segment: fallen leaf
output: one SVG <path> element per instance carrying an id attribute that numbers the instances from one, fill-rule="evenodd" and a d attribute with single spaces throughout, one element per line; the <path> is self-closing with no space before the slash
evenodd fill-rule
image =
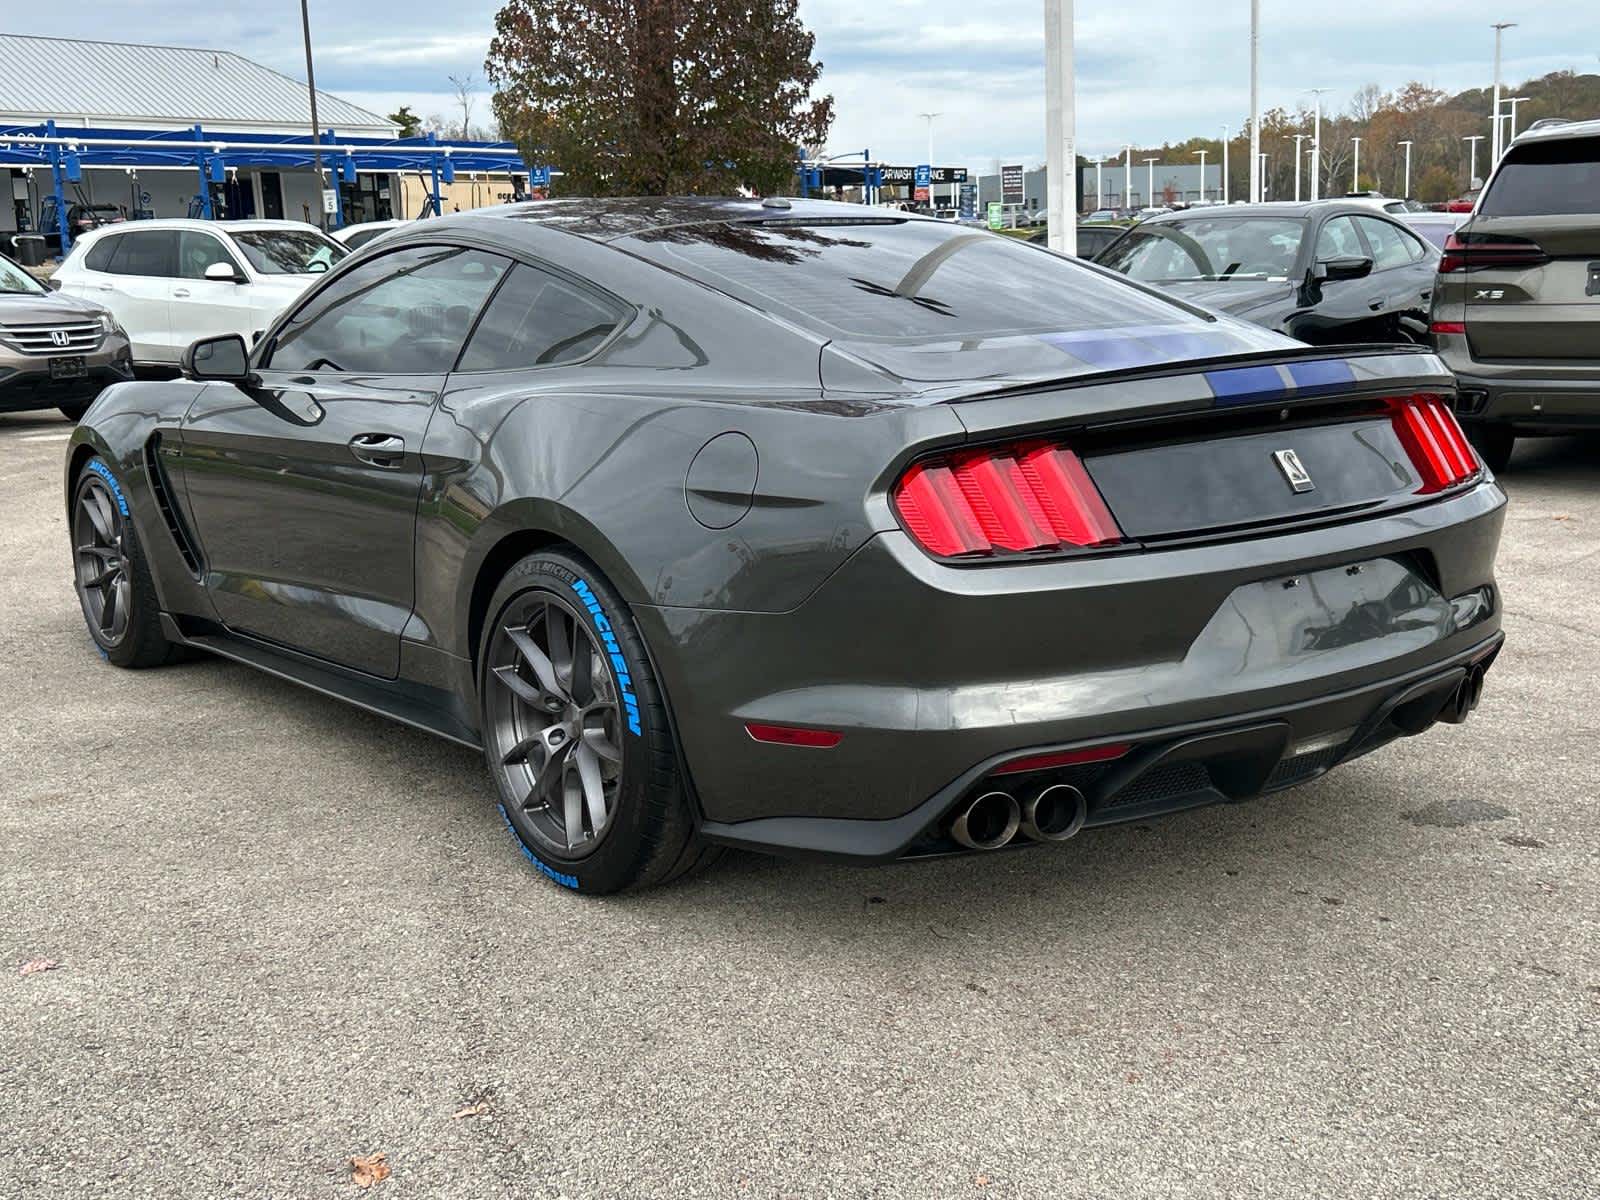
<path id="1" fill-rule="evenodd" d="M 1553 516 L 1553 519 L 1557 521 L 1568 521 L 1572 519 L 1570 514 L 1561 514 Z"/>
<path id="2" fill-rule="evenodd" d="M 461 1108 L 452 1115 L 452 1120 L 459 1120 L 470 1117 L 474 1117 L 487 1115 L 491 1110 L 491 1104 L 487 1101 L 483 1101 L 476 1104 Z"/>
<path id="3" fill-rule="evenodd" d="M 51 959 L 35 959 L 22 964 L 20 968 L 20 974 L 24 976 L 59 969 L 61 965 L 58 961 Z"/>
<path id="4" fill-rule="evenodd" d="M 987 1187 L 990 1178 L 985 1174 L 978 1174 L 975 1178 L 974 1182 L 977 1187 L 982 1188 Z"/>
<path id="5" fill-rule="evenodd" d="M 376 1152 L 365 1156 L 356 1156 L 351 1159 L 352 1183 L 356 1186 L 364 1189 L 372 1187 L 391 1175 L 391 1168 L 387 1165 L 385 1152 Z"/>

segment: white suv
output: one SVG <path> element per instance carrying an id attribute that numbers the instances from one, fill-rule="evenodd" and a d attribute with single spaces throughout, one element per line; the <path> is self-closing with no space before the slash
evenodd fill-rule
<path id="1" fill-rule="evenodd" d="M 186 347 L 202 338 L 237 332 L 249 342 L 319 277 L 350 251 L 309 224 L 286 221 L 214 221 L 174 219 L 132 222 L 96 229 L 79 239 L 53 279 L 61 292 L 90 300 L 109 310 L 127 331 L 136 363 L 175 365 Z"/>

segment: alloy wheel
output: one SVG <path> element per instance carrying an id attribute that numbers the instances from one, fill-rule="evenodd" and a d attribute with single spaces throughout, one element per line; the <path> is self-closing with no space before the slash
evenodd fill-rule
<path id="1" fill-rule="evenodd" d="M 513 798 L 506 808 L 519 829 L 558 857 L 570 859 L 591 854 L 612 825 L 623 777 L 618 689 L 608 661 L 593 633 L 575 609 L 551 591 L 535 590 L 517 598 L 505 609 L 491 640 L 486 667 L 485 718 L 492 767 L 500 777 L 503 795 Z"/>
<path id="2" fill-rule="evenodd" d="M 103 645 L 118 646 L 126 636 L 130 625 L 131 571 L 125 548 L 125 521 L 109 489 L 98 477 L 90 475 L 80 491 L 73 522 L 73 536 L 76 585 L 85 614 Z"/>

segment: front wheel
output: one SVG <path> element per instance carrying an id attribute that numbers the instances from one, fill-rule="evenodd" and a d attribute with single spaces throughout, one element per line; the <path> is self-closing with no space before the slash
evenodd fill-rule
<path id="1" fill-rule="evenodd" d="M 74 487 L 71 530 L 74 560 L 74 582 L 89 634 L 104 657 L 116 667 L 141 668 L 159 665 L 176 656 L 176 647 L 163 635 L 158 597 L 132 521 L 124 491 L 107 463 L 97 456 L 86 463 Z"/>
<path id="2" fill-rule="evenodd" d="M 495 592 L 480 645 L 479 694 L 485 753 L 507 823 L 529 859 L 549 878 L 575 891 L 603 894 L 660 884 L 700 865 L 710 854 L 698 839 L 661 691 L 626 603 L 590 563 L 572 554 L 551 549 L 522 559 L 506 575 Z"/>
<path id="3" fill-rule="evenodd" d="M 1516 436 L 1511 429 L 1503 425 L 1469 422 L 1464 424 L 1464 431 L 1471 443 L 1490 470 L 1497 474 L 1504 472 L 1508 466 L 1514 449 Z"/>

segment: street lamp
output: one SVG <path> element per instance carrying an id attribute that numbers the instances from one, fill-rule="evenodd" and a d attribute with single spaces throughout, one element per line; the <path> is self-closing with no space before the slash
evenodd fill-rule
<path id="1" fill-rule="evenodd" d="M 1197 152 L 1200 162 L 1201 169 L 1200 180 L 1200 198 L 1203 202 L 1206 198 L 1205 177 L 1205 168 L 1208 151 L 1203 149 Z"/>
<path id="2" fill-rule="evenodd" d="M 926 160 L 931 172 L 934 162 L 934 120 L 942 114 L 938 112 L 926 112 L 917 114 L 927 121 L 928 147 Z M 930 173 L 929 192 L 928 201 L 931 208 L 936 208 L 934 186 Z"/>
<path id="3" fill-rule="evenodd" d="M 1230 204 L 1229 166 L 1229 128 L 1225 123 L 1222 127 L 1222 156 L 1223 162 L 1222 171 L 1221 203 L 1225 205 Z"/>
<path id="4" fill-rule="evenodd" d="M 1312 161 L 1310 175 L 1311 201 L 1320 200 L 1320 135 L 1321 95 L 1333 89 L 1324 87 L 1320 88 L 1306 89 L 1307 93 L 1315 95 L 1315 106 L 1314 129 L 1312 137 Z"/>
<path id="5" fill-rule="evenodd" d="M 1469 189 L 1475 185 L 1477 178 L 1476 163 L 1477 147 L 1476 143 L 1485 139 L 1485 135 L 1471 135 L 1461 139 L 1468 142 L 1470 147 Z"/>
<path id="6" fill-rule="evenodd" d="M 1251 0 L 1250 39 L 1250 201 L 1259 202 L 1264 199 L 1260 152 L 1259 55 L 1260 33 L 1260 0 Z"/>
<path id="7" fill-rule="evenodd" d="M 327 232 L 328 224 L 325 202 L 323 196 L 325 188 L 320 150 L 320 130 L 317 107 L 317 96 L 314 80 L 313 59 L 309 26 L 308 0 L 301 0 L 303 33 L 311 124 L 313 137 L 312 148 L 314 173 L 318 190 L 319 224 L 323 231 Z"/>
<path id="8" fill-rule="evenodd" d="M 1103 180 L 1103 164 L 1106 160 L 1106 156 L 1097 156 L 1095 160 L 1097 200 L 1096 209 L 1102 209 L 1104 205 Z"/>
<path id="9" fill-rule="evenodd" d="M 1404 185 L 1402 194 L 1402 198 L 1409 198 L 1411 193 L 1410 183 L 1411 175 L 1411 150 L 1413 143 L 1410 139 L 1396 143 L 1405 149 Z"/>
<path id="10" fill-rule="evenodd" d="M 1301 178 L 1302 142 L 1309 139 L 1310 135 L 1296 133 L 1293 137 L 1296 143 L 1294 179 L 1294 198 L 1297 203 L 1301 201 Z"/>
<path id="11" fill-rule="evenodd" d="M 1269 155 L 1263 152 L 1256 156 L 1256 160 L 1259 165 L 1259 176 L 1261 187 L 1261 201 L 1267 201 L 1267 166 Z"/>
<path id="12" fill-rule="evenodd" d="M 1359 151 L 1362 138 L 1358 137 L 1352 137 L 1353 151 L 1352 183 L 1351 188 L 1352 193 L 1360 192 L 1359 175 Z"/>
<path id="13" fill-rule="evenodd" d="M 1125 164 L 1125 171 L 1123 191 L 1123 203 L 1122 207 L 1131 209 L 1131 144 L 1124 146 Z"/>
<path id="14" fill-rule="evenodd" d="M 1492 148 L 1492 163 L 1497 163 L 1501 155 L 1503 147 L 1500 133 L 1502 36 L 1505 29 L 1516 27 L 1517 23 L 1503 22 L 1492 25 L 1495 32 L 1495 40 L 1493 74 L 1493 108 L 1494 118 Z"/>
<path id="15" fill-rule="evenodd" d="M 1148 206 L 1154 207 L 1155 203 L 1154 198 L 1154 178 L 1153 165 L 1159 159 L 1153 157 L 1142 160 L 1146 163 L 1148 172 L 1147 191 L 1147 202 Z"/>
<path id="16" fill-rule="evenodd" d="M 1517 105 L 1528 101 L 1529 97 L 1511 97 L 1502 102 L 1510 106 L 1508 134 L 1503 145 L 1507 147 L 1516 135 L 1516 119 Z"/>

